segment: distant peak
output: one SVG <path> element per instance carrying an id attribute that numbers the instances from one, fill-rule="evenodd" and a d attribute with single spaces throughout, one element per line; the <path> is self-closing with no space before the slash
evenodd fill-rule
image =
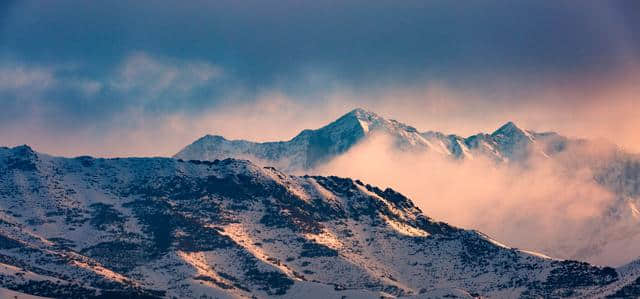
<path id="1" fill-rule="evenodd" d="M 196 142 L 207 141 L 207 142 L 216 141 L 220 142 L 222 141 L 226 141 L 228 140 L 224 137 L 220 135 L 213 135 L 207 134 L 196 141 Z"/>
<path id="2" fill-rule="evenodd" d="M 371 113 L 371 112 L 363 108 L 359 107 L 358 107 L 354 109 L 347 114 L 358 114 L 367 113 Z"/>
<path id="3" fill-rule="evenodd" d="M 510 121 L 509 121 L 503 125 L 494 132 L 493 131 L 492 135 L 505 134 L 511 134 L 517 132 L 523 134 L 525 134 L 525 130 L 524 130 L 517 126 L 514 122 Z"/>
<path id="4" fill-rule="evenodd" d="M 511 128 L 520 128 L 512 121 L 508 121 L 508 122 L 504 124 L 501 128 L 506 128 L 504 129 Z"/>
<path id="5" fill-rule="evenodd" d="M 343 115 L 339 118 L 331 123 L 319 129 L 322 130 L 329 130 L 333 131 L 340 130 L 350 130 L 353 128 L 360 128 L 365 134 L 369 132 L 371 128 L 376 128 L 386 121 L 385 119 L 374 113 L 365 109 L 361 108 L 356 108 Z"/>
<path id="6" fill-rule="evenodd" d="M 375 113 L 370 111 L 363 108 L 356 108 L 346 114 L 347 115 L 352 115 L 359 119 L 364 119 L 381 118 L 380 116 Z"/>
<path id="7" fill-rule="evenodd" d="M 206 138 L 215 139 L 226 139 L 223 136 L 219 135 L 214 135 L 209 134 L 205 135 Z"/>

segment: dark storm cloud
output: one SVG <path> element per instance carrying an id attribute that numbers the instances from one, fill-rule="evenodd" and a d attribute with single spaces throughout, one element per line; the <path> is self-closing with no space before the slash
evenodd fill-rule
<path id="1" fill-rule="evenodd" d="M 2 33 L 2 49 L 17 56 L 40 61 L 81 60 L 96 66 L 88 72 L 99 72 L 117 62 L 133 50 L 173 57 L 202 59 L 221 65 L 252 85 L 269 84 L 280 78 L 295 77 L 300 69 L 320 67 L 336 73 L 343 80 L 371 79 L 386 71 L 400 77 L 428 74 L 445 76 L 480 73 L 484 75 L 504 71 L 551 71 L 571 72 L 607 68 L 620 63 L 619 42 L 612 29 L 627 30 L 634 35 L 639 21 L 633 17 L 633 2 L 559 1 L 468 1 L 463 4 L 447 1 L 193 1 L 186 4 L 173 1 L 109 1 L 97 2 L 75 1 L 20 1 L 11 6 Z M 628 36 L 630 45 L 637 49 L 637 36 Z M 619 22 L 618 28 L 611 28 L 611 22 Z"/>

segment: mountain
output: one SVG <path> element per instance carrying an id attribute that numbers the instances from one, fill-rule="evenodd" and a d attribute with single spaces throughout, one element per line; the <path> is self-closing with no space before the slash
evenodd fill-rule
<path id="1" fill-rule="evenodd" d="M 326 126 L 316 130 L 304 130 L 292 139 L 288 141 L 258 143 L 242 140 L 228 140 L 221 136 L 208 135 L 201 138 L 177 153 L 174 157 L 189 160 L 212 160 L 233 157 L 274 163 L 284 169 L 291 170 L 310 169 L 332 158 L 345 152 L 362 140 L 375 132 L 385 132 L 397 137 L 398 146 L 407 147 L 426 147 L 430 144 L 414 128 L 392 120 L 387 120 L 371 112 L 360 109 L 355 109 Z"/>
<path id="2" fill-rule="evenodd" d="M 512 122 L 508 122 L 491 134 L 482 133 L 465 138 L 457 135 L 449 135 L 433 131 L 421 132 L 413 127 L 394 120 L 388 120 L 372 112 L 359 108 L 344 115 L 335 121 L 321 128 L 314 130 L 304 130 L 292 139 L 287 141 L 257 143 L 244 140 L 229 140 L 217 135 L 206 135 L 180 151 L 173 157 L 188 160 L 208 160 L 230 158 L 243 158 L 277 165 L 286 170 L 299 171 L 309 170 L 342 154 L 360 142 L 378 134 L 384 134 L 392 137 L 394 148 L 405 151 L 430 151 L 457 159 L 472 158 L 477 155 L 489 158 L 496 161 L 505 162 L 513 160 L 522 160 L 532 155 L 547 157 L 563 149 L 570 140 L 553 132 L 539 133 L 519 128 Z"/>
<path id="3" fill-rule="evenodd" d="M 490 134 L 481 133 L 466 137 L 432 131 L 422 132 L 413 127 L 394 120 L 388 120 L 372 112 L 359 108 L 348 113 L 328 125 L 316 130 L 305 130 L 289 141 L 257 143 L 242 140 L 230 141 L 220 136 L 205 136 L 186 147 L 174 156 L 184 160 L 208 160 L 230 158 L 248 159 L 262 165 L 272 165 L 291 173 L 313 173 L 345 154 L 355 146 L 380 135 L 389 136 L 396 155 L 407 153 L 435 153 L 443 158 L 461 162 L 479 159 L 493 161 L 497 167 L 512 167 L 520 169 L 524 173 L 539 168 L 553 168 L 553 174 L 569 180 L 577 174 L 589 173 L 594 182 L 613 194 L 615 200 L 600 210 L 599 220 L 587 223 L 580 238 L 574 243 L 551 239 L 548 244 L 536 249 L 559 257 L 586 260 L 617 265 L 638 257 L 631 252 L 617 256 L 611 252 L 621 252 L 618 248 L 629 247 L 631 243 L 640 244 L 640 155 L 627 153 L 622 149 L 612 144 L 596 140 L 569 138 L 553 132 L 537 132 L 521 128 L 512 122 L 508 122 Z M 391 175 L 387 184 L 395 184 Z"/>
<path id="4" fill-rule="evenodd" d="M 464 139 L 454 135 L 446 135 L 435 132 L 421 133 L 414 128 L 394 120 L 387 120 L 374 113 L 358 108 L 346 114 L 335 121 L 321 128 L 314 130 L 305 130 L 289 141 L 257 143 L 243 140 L 227 140 L 223 137 L 208 135 L 201 138 L 177 153 L 174 157 L 189 160 L 208 160 L 232 157 L 261 161 L 277 165 L 286 170 L 308 170 L 328 161 L 337 156 L 344 153 L 358 143 L 377 134 L 386 134 L 393 137 L 394 145 L 398 148 L 404 150 L 431 150 L 441 153 L 461 157 L 468 153 L 468 148 L 464 143 Z"/>
<path id="5" fill-rule="evenodd" d="M 357 298 L 415 296 L 420 298 L 459 297 L 523 297 L 527 298 L 614 294 L 634 277 L 623 276 L 614 268 L 592 266 L 583 262 L 556 260 L 533 253 L 507 247 L 476 231 L 460 229 L 427 217 L 406 197 L 391 189 L 382 189 L 348 178 L 313 176 L 290 176 L 270 167 L 263 168 L 245 160 L 188 161 L 165 158 L 126 158 L 104 159 L 88 157 L 63 158 L 37 153 L 27 146 L 0 149 L 0 287 L 36 296 L 74 298 L 224 298 L 265 297 Z"/>

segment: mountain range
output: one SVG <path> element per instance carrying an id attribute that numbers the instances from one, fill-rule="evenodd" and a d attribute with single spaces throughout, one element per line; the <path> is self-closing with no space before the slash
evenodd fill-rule
<path id="1" fill-rule="evenodd" d="M 381 189 L 358 180 L 329 176 L 290 176 L 271 167 L 262 167 L 246 160 L 230 159 L 205 161 L 164 158 L 125 158 L 105 159 L 88 157 L 62 158 L 39 153 L 26 146 L 0 149 L 0 294 L 23 294 L 61 298 L 301 298 L 369 298 L 373 297 L 456 298 L 626 297 L 640 295 L 640 268 L 636 262 L 620 268 L 598 267 L 582 262 L 554 259 L 535 253 L 508 247 L 476 231 L 462 229 L 428 218 L 410 199 L 391 189 Z"/>
<path id="2" fill-rule="evenodd" d="M 260 143 L 243 140 L 228 140 L 218 135 L 207 135 L 197 140 L 180 151 L 173 157 L 188 160 L 211 160 L 231 157 L 246 158 L 273 164 L 284 170 L 293 171 L 304 171 L 312 169 L 346 152 L 356 145 L 373 136 L 384 134 L 392 137 L 394 145 L 397 149 L 407 151 L 429 151 L 456 159 L 471 159 L 475 156 L 487 157 L 498 162 L 522 161 L 532 156 L 548 157 L 561 152 L 571 144 L 585 142 L 584 140 L 572 140 L 553 132 L 538 133 L 520 128 L 512 122 L 508 122 L 491 134 L 481 133 L 465 138 L 457 135 L 432 131 L 420 132 L 415 128 L 392 119 L 386 119 L 374 113 L 361 108 L 357 108 L 324 127 L 314 130 L 304 130 L 289 141 L 268 142 Z"/>
<path id="3" fill-rule="evenodd" d="M 319 129 L 303 131 L 289 141 L 256 143 L 244 140 L 228 140 L 221 136 L 207 135 L 197 140 L 180 151 L 173 157 L 185 160 L 209 160 L 231 158 L 248 159 L 262 165 L 271 165 L 292 173 L 313 173 L 337 159 L 346 155 L 358 146 L 379 136 L 388 136 L 395 155 L 427 153 L 460 163 L 480 159 L 489 161 L 499 168 L 511 167 L 520 169 L 521 173 L 544 166 L 552 165 L 556 176 L 569 179 L 578 174 L 588 171 L 592 181 L 611 194 L 614 199 L 599 209 L 597 219 L 586 224 L 579 236 L 569 236 L 565 239 L 549 240 L 535 249 L 555 257 L 577 259 L 609 264 L 625 264 L 638 256 L 632 252 L 623 254 L 620 249 L 640 242 L 640 155 L 626 152 L 621 148 L 608 142 L 566 137 L 554 132 L 537 132 L 521 128 L 512 122 L 507 122 L 492 133 L 479 133 L 468 137 L 431 131 L 422 132 L 413 127 L 391 119 L 386 119 L 372 112 L 358 108 Z M 391 175 L 384 183 L 396 183 Z M 459 185 L 464 186 L 466 182 L 460 180 Z M 507 244 L 514 240 L 506 239 Z"/>

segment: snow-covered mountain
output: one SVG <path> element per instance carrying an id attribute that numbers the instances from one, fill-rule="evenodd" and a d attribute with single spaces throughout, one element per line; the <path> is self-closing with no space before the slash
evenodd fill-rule
<path id="1" fill-rule="evenodd" d="M 299 173 L 315 172 L 343 155 L 356 146 L 381 135 L 391 137 L 391 147 L 399 153 L 433 153 L 454 161 L 485 160 L 494 161 L 499 166 L 518 167 L 524 170 L 542 165 L 557 169 L 557 175 L 571 177 L 576 173 L 589 172 L 597 183 L 612 193 L 616 200 L 602 210 L 599 222 L 590 224 L 584 231 L 585 238 L 576 244 L 554 243 L 536 249 L 567 258 L 586 259 L 602 262 L 610 260 L 608 253 L 619 247 L 628 247 L 630 243 L 640 244 L 640 156 L 624 152 L 621 148 L 605 142 L 571 138 L 552 132 L 537 132 L 520 128 L 512 122 L 508 122 L 492 133 L 480 133 L 467 137 L 431 131 L 421 132 L 413 127 L 394 120 L 389 120 L 365 109 L 355 109 L 326 126 L 316 130 L 305 130 L 289 141 L 257 143 L 242 140 L 230 141 L 220 136 L 206 136 L 187 146 L 174 157 L 186 160 L 208 160 L 230 158 L 248 159 L 263 165 L 273 165 L 288 172 Z M 624 256 L 616 259 L 613 263 L 623 263 L 638 256 Z"/>
<path id="2" fill-rule="evenodd" d="M 244 160 L 187 161 L 165 158 L 98 159 L 89 157 L 60 158 L 38 153 L 26 146 L 0 149 L 0 288 L 46 297 L 153 298 L 157 297 L 202 298 L 282 297 L 291 298 L 358 298 L 411 296 L 422 298 L 465 297 L 529 298 L 573 296 L 603 296 L 615 293 L 632 284 L 636 274 L 620 274 L 616 269 L 596 267 L 582 262 L 554 260 L 537 254 L 506 247 L 479 232 L 460 229 L 428 218 L 407 198 L 391 189 L 384 190 L 349 178 L 310 176 L 290 176 L 270 167 L 264 168 Z M 630 286 L 625 292 L 638 295 Z"/>
<path id="3" fill-rule="evenodd" d="M 244 158 L 274 164 L 288 170 L 306 170 L 311 169 L 344 153 L 358 143 L 372 136 L 383 134 L 391 136 L 395 147 L 400 150 L 411 151 L 431 151 L 458 159 L 471 158 L 478 155 L 502 162 L 520 161 L 533 155 L 546 157 L 564 149 L 570 140 L 552 132 L 539 133 L 519 128 L 512 122 L 508 122 L 491 134 L 480 133 L 466 138 L 456 135 L 449 135 L 433 131 L 421 132 L 413 127 L 394 120 L 388 120 L 372 112 L 359 108 L 346 114 L 328 125 L 316 130 L 305 130 L 289 141 L 256 143 L 244 140 L 229 140 L 217 135 L 207 135 L 199 139 L 176 154 L 175 157 L 187 160 L 208 160 L 230 158 Z"/>
<path id="4" fill-rule="evenodd" d="M 310 169 L 345 152 L 364 138 L 377 131 L 389 132 L 402 137 L 397 140 L 404 145 L 421 146 L 425 141 L 415 129 L 394 121 L 390 121 L 362 109 L 355 109 L 326 126 L 316 130 L 304 130 L 292 139 L 288 141 L 258 143 L 242 140 L 228 140 L 221 136 L 213 135 L 204 136 L 178 153 L 174 157 L 189 160 L 209 160 L 229 158 L 246 158 L 252 160 L 263 161 L 278 165 L 280 168 L 289 170 Z"/>

